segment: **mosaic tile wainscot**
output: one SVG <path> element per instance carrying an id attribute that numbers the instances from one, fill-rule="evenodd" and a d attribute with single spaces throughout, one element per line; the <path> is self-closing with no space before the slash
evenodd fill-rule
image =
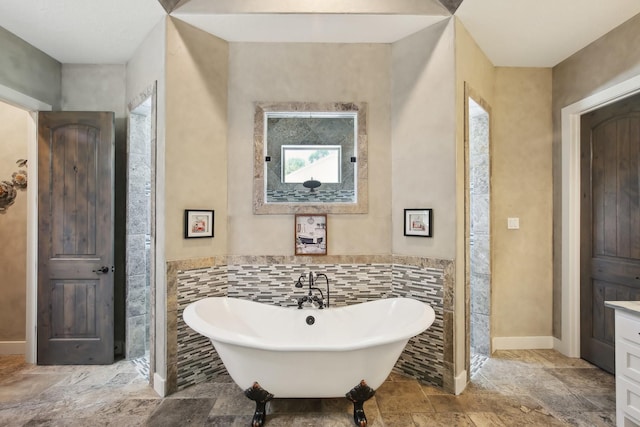
<path id="1" fill-rule="evenodd" d="M 411 297 L 429 304 L 434 308 L 436 319 L 429 329 L 409 342 L 394 369 L 421 381 L 452 391 L 453 369 L 453 356 L 452 351 L 453 329 L 446 314 L 452 309 L 453 297 L 453 262 L 412 257 L 374 256 L 283 257 L 244 257 L 234 256 L 168 263 L 168 332 L 178 340 L 174 344 L 168 339 L 168 391 L 173 392 L 210 379 L 226 371 L 209 340 L 190 329 L 182 319 L 182 312 L 189 303 L 210 296 L 226 296 L 249 299 L 263 303 L 294 307 L 296 297 L 304 295 L 305 290 L 293 287 L 299 276 L 310 272 L 327 274 L 330 282 L 331 305 L 335 307 L 392 297 Z"/>

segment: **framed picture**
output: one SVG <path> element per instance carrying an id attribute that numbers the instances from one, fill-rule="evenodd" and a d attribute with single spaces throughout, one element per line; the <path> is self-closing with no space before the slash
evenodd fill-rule
<path id="1" fill-rule="evenodd" d="M 296 214 L 294 227 L 295 245 L 295 255 L 327 255 L 327 214 Z"/>
<path id="2" fill-rule="evenodd" d="M 432 237 L 433 227 L 433 216 L 432 209 L 404 209 L 404 235 L 407 236 Z"/>
<path id="3" fill-rule="evenodd" d="M 184 215 L 184 238 L 191 238 L 214 237 L 214 210 L 185 210 Z"/>

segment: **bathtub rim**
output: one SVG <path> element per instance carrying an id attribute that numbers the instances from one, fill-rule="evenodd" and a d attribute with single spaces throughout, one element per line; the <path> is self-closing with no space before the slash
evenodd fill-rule
<path id="1" fill-rule="evenodd" d="M 407 341 L 427 330 L 435 320 L 435 312 L 429 304 L 410 297 L 397 297 L 383 298 L 340 307 L 332 307 L 324 310 L 334 311 L 341 310 L 352 310 L 357 306 L 389 303 L 389 300 L 403 300 L 403 303 L 416 305 L 421 304 L 425 309 L 421 316 L 417 318 L 412 327 L 401 333 L 379 339 L 355 340 L 350 344 L 339 344 L 330 345 L 325 343 L 312 346 L 308 345 L 288 344 L 271 345 L 258 337 L 254 337 L 243 334 L 235 334 L 209 323 L 196 314 L 196 305 L 205 304 L 207 300 L 223 301 L 225 305 L 230 301 L 235 301 L 230 304 L 262 306 L 260 308 L 266 311 L 277 310 L 298 310 L 293 307 L 284 307 L 235 297 L 223 296 L 221 297 L 207 297 L 191 303 L 185 307 L 182 316 L 185 323 L 196 332 L 212 341 L 215 348 L 215 342 L 219 342 L 244 347 L 269 351 L 282 352 L 342 352 L 359 350 L 402 341 Z M 309 315 L 318 314 L 321 310 L 313 308 L 303 308 L 300 312 Z M 221 332 L 216 335 L 212 332 Z"/>

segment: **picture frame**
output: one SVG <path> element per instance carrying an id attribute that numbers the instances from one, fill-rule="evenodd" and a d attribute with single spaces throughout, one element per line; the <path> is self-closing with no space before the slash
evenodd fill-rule
<path id="1" fill-rule="evenodd" d="M 404 209 L 404 236 L 433 237 L 433 211 L 430 207 L 426 209 Z"/>
<path id="2" fill-rule="evenodd" d="M 210 238 L 214 237 L 214 210 L 196 210 L 188 209 L 184 211 L 184 238 Z"/>
<path id="3" fill-rule="evenodd" d="M 314 256 L 327 254 L 327 237 L 328 233 L 327 224 L 327 214 L 296 214 L 294 225 L 294 239 L 295 255 L 312 255 Z"/>

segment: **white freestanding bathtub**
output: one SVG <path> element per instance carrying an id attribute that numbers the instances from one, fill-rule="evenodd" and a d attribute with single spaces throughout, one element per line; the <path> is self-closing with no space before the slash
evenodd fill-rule
<path id="1" fill-rule="evenodd" d="M 228 297 L 211 297 L 194 302 L 187 306 L 183 314 L 184 321 L 195 331 L 209 338 L 234 382 L 246 391 L 257 386 L 277 398 L 319 398 L 343 396 L 363 381 L 373 393 L 387 378 L 410 338 L 426 330 L 434 322 L 435 314 L 429 305 L 410 298 L 389 298 L 347 306 L 326 309 L 283 307 Z"/>

